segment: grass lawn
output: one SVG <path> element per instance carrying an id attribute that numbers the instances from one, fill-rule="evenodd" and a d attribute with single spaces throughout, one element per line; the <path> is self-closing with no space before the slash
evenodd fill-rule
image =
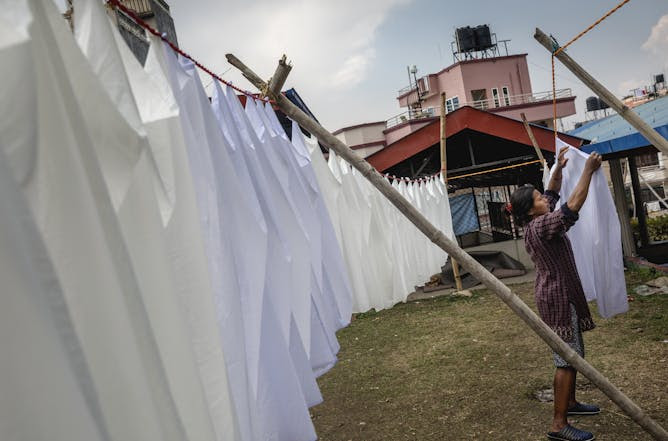
<path id="1" fill-rule="evenodd" d="M 350 326 L 340 331 L 338 336 L 341 347 L 338 364 L 318 380 L 325 400 L 310 411 L 321 441 L 374 440 L 544 440 L 552 416 L 552 403 L 541 403 L 533 397 L 534 391 L 551 387 L 554 370 L 550 349 L 491 292 L 482 289 L 469 298 L 446 297 L 397 305 L 392 309 L 358 315 Z M 668 294 L 647 297 L 636 296 L 626 314 L 605 321 L 597 315 L 594 302 L 590 306 L 598 328 L 584 334 L 587 360 L 664 427 L 668 425 Z M 600 416 L 572 418 L 570 423 L 597 434 L 597 440 L 648 440 L 653 439 L 583 377 L 578 375 L 578 400 L 599 404 L 603 410 Z M 648 270 L 627 271 L 627 286 L 631 287 L 660 275 Z M 532 283 L 513 286 L 513 290 L 534 309 Z"/>

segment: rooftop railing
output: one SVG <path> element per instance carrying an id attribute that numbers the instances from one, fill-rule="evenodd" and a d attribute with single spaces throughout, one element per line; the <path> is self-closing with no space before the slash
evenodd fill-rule
<path id="1" fill-rule="evenodd" d="M 551 102 L 553 98 L 552 91 L 507 96 L 500 95 L 496 98 L 459 103 L 457 107 L 468 106 L 483 110 L 493 111 L 498 110 L 503 110 L 504 107 L 531 104 L 543 102 Z M 386 121 L 386 127 L 390 128 L 406 122 L 431 117 L 438 116 L 440 110 L 430 107 L 423 107 L 423 110 L 415 109 L 410 109 L 392 117 Z M 557 99 L 572 97 L 572 90 L 569 88 L 565 89 L 557 89 L 555 95 Z M 407 92 L 411 88 L 405 88 Z"/>
<path id="2" fill-rule="evenodd" d="M 480 100 L 462 103 L 461 105 L 467 105 L 482 110 L 493 110 L 509 106 L 522 105 L 548 101 L 553 101 L 553 96 L 552 91 L 548 91 L 542 92 L 524 94 L 507 96 L 500 95 L 496 98 L 492 97 L 484 100 Z M 557 99 L 572 97 L 572 90 L 569 88 L 556 90 L 555 95 Z"/>

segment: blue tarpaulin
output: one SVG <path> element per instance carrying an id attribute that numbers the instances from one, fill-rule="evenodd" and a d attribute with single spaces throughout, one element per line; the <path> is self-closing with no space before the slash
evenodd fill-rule
<path id="1" fill-rule="evenodd" d="M 449 198 L 450 207 L 452 216 L 454 235 L 460 235 L 479 230 L 479 225 L 475 205 L 474 194 L 465 194 Z"/>
<path id="2" fill-rule="evenodd" d="M 591 140 L 591 144 L 582 146 L 581 150 L 588 153 L 596 151 L 602 154 L 625 151 L 645 147 L 652 144 L 617 113 L 609 116 L 586 124 L 567 133 L 571 135 Z M 636 107 L 632 109 L 644 121 L 660 133 L 663 137 L 668 139 L 668 97 L 662 97 Z"/>

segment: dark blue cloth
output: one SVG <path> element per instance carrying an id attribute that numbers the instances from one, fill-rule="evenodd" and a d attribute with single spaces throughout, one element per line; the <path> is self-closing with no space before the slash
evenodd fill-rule
<path id="1" fill-rule="evenodd" d="M 475 204 L 475 199 L 473 194 L 465 194 L 449 198 L 450 207 L 451 211 L 454 231 L 455 235 L 460 235 L 479 230 L 479 226 Z"/>

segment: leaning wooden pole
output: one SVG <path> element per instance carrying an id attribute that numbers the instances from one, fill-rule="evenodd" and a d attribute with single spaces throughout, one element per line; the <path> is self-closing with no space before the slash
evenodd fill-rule
<path id="1" fill-rule="evenodd" d="M 665 154 L 668 154 L 668 141 L 638 116 L 635 112 L 625 105 L 612 93 L 587 72 L 578 64 L 564 51 L 561 51 L 554 56 L 587 86 L 602 99 L 641 134 L 654 146 Z M 549 51 L 553 54 L 558 49 L 558 45 L 551 37 L 547 35 L 538 28 L 536 28 L 534 38 Z"/>
<path id="2" fill-rule="evenodd" d="M 443 182 L 447 189 L 447 161 L 446 138 L 446 94 L 444 91 L 441 95 L 440 132 L 440 144 L 441 166 L 441 173 L 443 178 Z M 451 263 L 455 280 L 456 291 L 462 291 L 462 286 L 461 277 L 459 271 L 459 266 L 455 258 L 451 256 Z"/>
<path id="3" fill-rule="evenodd" d="M 668 441 L 668 433 L 622 392 L 585 360 L 581 357 L 550 328 L 515 294 L 498 279 L 434 226 L 377 171 L 364 159 L 312 119 L 280 93 L 270 96 L 284 113 L 305 129 L 317 137 L 319 141 L 336 152 L 341 157 L 354 167 L 366 178 L 421 231 L 435 244 L 452 256 L 467 270 L 500 298 L 542 339 L 571 365 L 585 376 L 635 421 L 657 440 Z M 227 54 L 227 60 L 241 71 L 246 78 L 260 90 L 267 90 L 266 83 L 232 54 Z"/>
<path id="4" fill-rule="evenodd" d="M 541 162 L 543 169 L 547 169 L 547 163 L 544 157 L 535 137 L 526 117 L 525 113 L 522 112 L 520 115 L 522 119 L 525 129 L 535 150 L 538 157 Z"/>

